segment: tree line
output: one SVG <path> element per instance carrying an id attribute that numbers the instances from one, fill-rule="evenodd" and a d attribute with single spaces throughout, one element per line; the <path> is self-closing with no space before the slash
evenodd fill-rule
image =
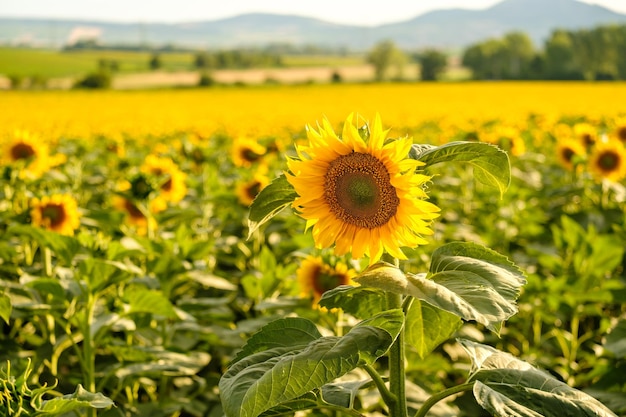
<path id="1" fill-rule="evenodd" d="M 500 38 L 491 39 L 469 46 L 463 53 L 462 64 L 471 70 L 475 79 L 490 80 L 512 80 L 535 79 L 558 80 L 626 80 L 626 25 L 607 25 L 591 29 L 571 30 L 554 30 L 544 44 L 542 50 L 537 50 L 528 36 L 520 32 L 509 33 Z"/>

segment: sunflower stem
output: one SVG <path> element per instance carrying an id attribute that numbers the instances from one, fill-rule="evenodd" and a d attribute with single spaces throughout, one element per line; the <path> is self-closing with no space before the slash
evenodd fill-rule
<path id="1" fill-rule="evenodd" d="M 475 382 L 471 382 L 449 388 L 445 390 L 433 395 L 426 400 L 422 405 L 415 415 L 415 417 L 425 417 L 430 409 L 437 403 L 443 399 L 449 396 L 463 392 L 472 390 Z"/>
<path id="2" fill-rule="evenodd" d="M 407 417 L 408 415 L 406 400 L 405 375 L 405 357 L 404 334 L 404 325 L 398 335 L 389 352 L 389 383 L 390 391 L 397 401 L 390 405 L 390 417 Z M 388 309 L 402 308 L 403 300 L 400 294 L 387 292 L 387 304 Z"/>

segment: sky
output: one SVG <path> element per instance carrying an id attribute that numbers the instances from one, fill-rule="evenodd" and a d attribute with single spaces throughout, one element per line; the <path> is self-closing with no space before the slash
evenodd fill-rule
<path id="1" fill-rule="evenodd" d="M 0 0 L 0 17 L 29 17 L 63 19 L 100 20 L 122 22 L 144 22 L 175 23 L 205 20 L 214 20 L 252 12 L 259 12 L 297 15 L 316 18 L 335 23 L 365 26 L 370 26 L 407 20 L 434 9 L 453 8 L 480 9 L 490 7 L 500 0 L 448 0 L 426 1 L 396 0 L 264 0 L 63 0 Z M 617 12 L 626 14 L 626 0 L 583 0 L 587 3 L 601 5 Z"/>

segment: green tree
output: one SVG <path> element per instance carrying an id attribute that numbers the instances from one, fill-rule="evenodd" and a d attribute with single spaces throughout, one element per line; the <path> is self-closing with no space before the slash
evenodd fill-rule
<path id="1" fill-rule="evenodd" d="M 546 41 L 544 49 L 545 59 L 545 78 L 552 79 L 581 79 L 583 76 L 580 66 L 575 61 L 575 51 L 570 33 L 564 30 L 555 30 Z"/>
<path id="2" fill-rule="evenodd" d="M 162 62 L 161 58 L 159 54 L 155 53 L 151 57 L 149 61 L 149 66 L 151 70 L 157 70 L 162 68 Z"/>
<path id="3" fill-rule="evenodd" d="M 435 49 L 428 49 L 417 55 L 417 60 L 420 64 L 421 79 L 424 81 L 434 81 L 440 78 L 441 75 L 447 66 L 447 55 L 440 51 Z"/>
<path id="4" fill-rule="evenodd" d="M 371 49 L 367 55 L 367 63 L 368 63 L 374 66 L 375 78 L 376 81 L 381 81 L 387 78 L 389 69 L 392 65 L 396 67 L 396 78 L 401 78 L 403 68 L 407 61 L 407 57 L 401 50 L 397 48 L 393 41 L 386 40 L 378 43 Z"/>

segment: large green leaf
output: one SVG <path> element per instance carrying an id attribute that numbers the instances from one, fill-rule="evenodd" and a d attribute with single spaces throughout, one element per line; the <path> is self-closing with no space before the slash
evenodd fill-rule
<path id="1" fill-rule="evenodd" d="M 291 184 L 287 180 L 284 174 L 275 179 L 257 195 L 250 207 L 248 222 L 249 231 L 248 238 L 263 224 L 268 221 L 277 214 L 292 203 L 297 196 L 298 196 Z"/>
<path id="2" fill-rule="evenodd" d="M 376 288 L 357 286 L 357 287 L 342 285 L 328 291 L 324 293 L 318 303 L 321 306 L 328 308 L 340 308 L 358 318 L 363 319 L 378 314 L 386 309 L 387 302 L 384 292 Z"/>
<path id="3" fill-rule="evenodd" d="M 439 248 L 433 253 L 429 275 L 423 274 L 405 274 L 397 268 L 388 264 L 379 263 L 372 266 L 354 279 L 360 284 L 410 296 L 424 301 L 440 309 L 456 315 L 465 320 L 474 320 L 497 332 L 502 322 L 517 312 L 516 300 L 522 286 L 526 281 L 522 272 L 505 257 L 487 248 L 472 243 L 454 242 Z"/>
<path id="4" fill-rule="evenodd" d="M 527 363 L 509 354 L 488 346 L 462 339 L 461 344 L 468 353 L 472 361 L 472 370 L 469 380 L 475 382 L 473 392 L 478 403 L 495 417 L 540 417 L 582 416 L 617 417 L 614 413 L 596 399 L 581 391 L 575 389 Z"/>
<path id="5" fill-rule="evenodd" d="M 434 146 L 414 145 L 410 153 L 410 156 L 425 163 L 426 167 L 445 162 L 463 162 L 471 164 L 474 169 L 474 178 L 479 182 L 488 186 L 497 188 L 502 196 L 508 187 L 511 179 L 510 162 L 507 153 L 498 147 L 490 144 L 479 142 L 452 142 L 439 146 Z"/>
<path id="6" fill-rule="evenodd" d="M 294 317 L 289 317 L 274 321 L 264 326 L 261 330 L 250 337 L 246 344 L 233 360 L 233 363 L 243 358 L 262 351 L 273 348 L 305 345 L 322 337 L 314 323 L 308 320 Z"/>
<path id="7" fill-rule="evenodd" d="M 80 243 L 74 237 L 66 236 L 50 231 L 41 228 L 28 225 L 15 225 L 8 228 L 7 235 L 16 235 L 29 237 L 37 242 L 40 246 L 49 248 L 61 259 L 67 264 L 70 264 L 72 260 L 80 248 Z"/>
<path id="8" fill-rule="evenodd" d="M 402 326 L 403 314 L 400 310 L 391 310 L 355 327 L 342 337 L 321 337 L 304 344 L 310 336 L 306 335 L 291 346 L 281 342 L 278 346 L 262 350 L 240 359 L 232 365 L 220 379 L 219 386 L 224 412 L 229 417 L 255 417 L 266 411 L 292 400 L 297 399 L 311 391 L 333 381 L 362 364 L 369 364 L 385 353 L 394 341 Z M 265 327 L 255 336 L 262 340 L 267 338 L 263 334 Z M 277 335 L 276 327 L 270 326 L 270 334 Z M 308 325 L 295 324 L 296 328 L 307 328 Z M 292 324 L 306 319 L 293 318 Z M 373 327 L 380 325 L 385 327 Z"/>
<path id="9" fill-rule="evenodd" d="M 462 323 L 461 319 L 456 315 L 440 309 L 420 300 L 414 300 L 407 313 L 405 328 L 406 342 L 415 348 L 417 354 L 422 358 L 424 358 L 443 342 L 447 340 L 458 330 Z"/>

